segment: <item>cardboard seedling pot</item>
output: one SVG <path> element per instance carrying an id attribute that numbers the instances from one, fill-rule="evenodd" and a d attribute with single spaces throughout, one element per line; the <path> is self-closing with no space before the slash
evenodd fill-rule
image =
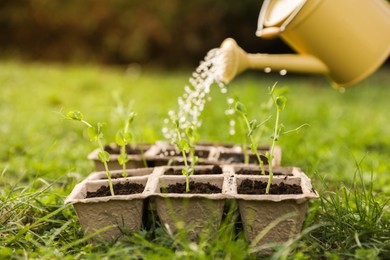
<path id="1" fill-rule="evenodd" d="M 126 164 L 126 169 L 144 168 L 149 165 L 147 165 L 147 161 L 145 157 L 145 153 L 150 149 L 151 145 L 149 144 L 141 144 L 134 147 L 128 149 L 128 161 Z M 115 144 L 112 144 L 105 146 L 105 150 L 110 154 L 110 160 L 108 163 L 108 168 L 111 170 L 118 170 L 122 169 L 122 165 L 119 164 L 118 159 L 120 155 L 120 147 Z M 105 169 L 103 164 L 98 157 L 99 149 L 96 149 L 88 155 L 88 159 L 93 161 L 96 171 L 104 171 Z"/>
<path id="2" fill-rule="evenodd" d="M 242 146 L 238 145 L 233 145 L 231 146 L 218 146 L 216 150 L 215 149 L 216 154 L 214 156 L 215 160 L 217 160 L 219 164 L 224 164 L 229 165 L 227 164 L 245 165 L 245 158 Z M 282 155 L 280 146 L 276 146 L 274 150 L 274 157 L 272 163 L 273 166 L 281 166 L 281 157 Z M 260 147 L 257 149 L 261 159 L 265 166 L 269 164 L 268 160 L 265 153 L 270 152 L 270 147 Z M 259 164 L 256 155 L 254 154 L 248 148 L 247 152 L 249 160 L 248 164 Z"/>
<path id="3" fill-rule="evenodd" d="M 178 150 L 173 145 L 160 141 L 153 144 L 147 144 L 139 145 L 129 150 L 128 161 L 126 164 L 126 169 L 133 169 L 150 167 L 150 168 L 169 165 L 184 165 L 182 156 Z M 116 144 L 112 144 L 105 147 L 106 151 L 110 154 L 110 160 L 107 167 L 111 170 L 119 170 L 123 167 L 119 164 L 118 159 L 120 155 L 120 148 Z M 211 147 L 200 146 L 196 146 L 196 154 L 199 158 L 199 164 L 203 165 L 212 163 L 207 160 L 210 154 Z M 105 169 L 103 164 L 98 157 L 99 149 L 96 149 L 88 155 L 88 159 L 93 161 L 95 166 L 96 171 L 104 171 Z"/>
<path id="4" fill-rule="evenodd" d="M 245 164 L 242 146 L 233 144 L 200 143 L 194 147 L 196 154 L 198 157 L 198 165 L 214 165 Z M 174 162 L 173 165 L 184 165 L 181 153 L 172 145 L 165 142 L 159 141 L 149 149 L 147 153 L 145 154 L 147 158 L 166 158 L 166 163 L 169 159 Z M 281 163 L 281 148 L 277 146 L 274 151 L 274 158 L 272 164 L 274 166 L 279 166 Z M 258 150 L 261 158 L 265 165 L 268 165 L 268 160 L 265 155 L 270 151 L 270 147 L 259 147 Z M 259 164 L 256 157 L 248 148 L 249 164 Z M 160 164 L 154 166 L 163 166 L 169 164 Z"/>
<path id="5" fill-rule="evenodd" d="M 275 195 L 270 194 L 256 195 L 237 194 L 237 188 L 243 180 L 248 179 L 254 181 L 268 182 L 268 176 L 242 175 L 235 175 L 233 182 L 236 188 L 233 195 L 237 201 L 245 235 L 248 241 L 250 241 L 254 247 L 259 247 L 263 246 L 267 243 L 282 243 L 299 234 L 306 216 L 309 199 L 319 198 L 317 194 L 313 189 L 309 178 L 301 171 L 297 168 L 278 168 L 274 171 L 281 171 L 282 175 L 274 175 L 272 184 L 295 184 L 300 186 L 302 190 L 302 194 Z"/>
<path id="6" fill-rule="evenodd" d="M 219 167 L 215 165 L 208 166 L 196 166 L 194 175 L 190 175 L 190 181 L 212 184 L 220 188 L 221 192 L 212 194 L 192 193 L 167 193 L 163 191 L 168 185 L 178 183 L 185 183 L 185 176 L 179 174 L 184 166 L 168 166 L 128 170 L 126 179 L 122 177 L 122 171 L 113 171 L 112 176 L 118 179 L 113 179 L 113 183 L 130 181 L 144 184 L 145 188 L 141 194 L 108 196 L 99 198 L 86 198 L 87 191 L 95 191 L 102 185 L 109 186 L 104 172 L 97 172 L 90 175 L 81 183 L 77 184 L 65 203 L 73 203 L 83 229 L 87 235 L 106 227 L 110 228 L 99 234 L 96 238 L 109 241 L 120 238 L 124 230 L 131 232 L 139 230 L 142 222 L 143 205 L 153 206 L 162 225 L 166 232 L 173 233 L 185 231 L 190 239 L 197 240 L 200 235 L 212 236 L 218 229 L 222 219 L 225 203 L 228 199 L 237 201 L 241 221 L 246 238 L 252 244 L 252 248 L 259 248 L 270 242 L 281 243 L 298 234 L 305 219 L 309 200 L 319 197 L 313 189 L 309 178 L 299 168 L 274 167 L 274 176 L 273 183 L 295 184 L 301 186 L 301 194 L 274 195 L 272 194 L 250 195 L 238 193 L 238 187 L 245 179 L 268 182 L 268 175 L 260 175 L 259 165 L 223 165 Z M 256 171 L 255 175 L 251 175 L 253 171 Z"/>
<path id="7" fill-rule="evenodd" d="M 221 193 L 208 194 L 168 193 L 162 192 L 169 184 L 181 183 L 185 184 L 185 176 L 164 175 L 164 172 L 170 167 L 161 167 L 157 175 L 155 175 L 156 179 L 149 188 L 152 192 L 152 200 L 155 205 L 158 216 L 166 232 L 171 233 L 175 233 L 185 229 L 187 235 L 190 239 L 195 240 L 201 235 L 211 235 L 216 233 L 221 222 L 225 203 L 225 184 L 224 180 L 225 178 L 223 174 L 209 175 L 194 175 L 190 176 L 190 181 L 212 184 L 223 190 Z M 213 166 L 197 166 L 195 171 L 198 169 L 210 168 Z"/>
<path id="8" fill-rule="evenodd" d="M 132 169 L 150 167 L 150 168 L 171 165 L 171 166 L 184 165 L 183 157 L 179 151 L 172 144 L 158 140 L 155 144 L 144 144 L 136 146 L 132 149 L 129 150 L 129 160 L 126 164 L 126 169 Z M 195 152 L 198 157 L 198 165 L 244 164 L 244 154 L 241 146 L 232 144 L 199 143 L 201 144 L 195 146 Z M 120 148 L 116 144 L 112 144 L 105 147 L 106 151 L 110 153 L 110 160 L 108 163 L 109 170 L 119 170 L 123 168 L 118 162 Z M 88 154 L 88 159 L 93 161 L 95 166 L 96 171 L 105 171 L 104 166 L 98 157 L 99 149 L 97 149 Z M 281 162 L 281 151 L 280 147 L 276 147 L 274 153 L 273 166 L 279 166 Z M 261 158 L 265 165 L 269 162 L 265 156 L 266 152 L 269 152 L 269 147 L 259 147 L 258 150 Z M 248 149 L 249 160 L 249 164 L 258 164 L 256 156 Z"/>
<path id="9" fill-rule="evenodd" d="M 161 141 L 157 141 L 148 151 L 145 155 L 150 163 L 153 167 L 160 166 L 166 166 L 168 165 L 173 166 L 184 165 L 183 157 L 180 151 L 173 145 L 169 143 Z M 211 145 L 204 145 L 200 144 L 195 146 L 195 154 L 198 158 L 198 165 L 209 165 L 214 163 L 209 159 L 214 157 L 215 151 L 214 153 L 215 146 Z M 188 158 L 189 162 L 192 158 Z"/>
<path id="10" fill-rule="evenodd" d="M 148 176 L 153 173 L 154 169 L 155 168 L 140 168 L 136 169 L 128 169 L 127 168 L 126 173 L 125 177 L 123 174 L 123 170 L 114 170 L 110 171 L 111 179 L 131 178 L 134 177 Z M 87 176 L 85 180 L 108 180 L 107 175 L 105 171 L 96 171 Z"/>
<path id="11" fill-rule="evenodd" d="M 71 193 L 65 201 L 65 205 L 71 203 L 74 207 L 85 235 L 89 235 L 98 232 L 93 236 L 93 240 L 110 241 L 118 240 L 123 234 L 134 232 L 141 229 L 145 192 L 128 195 L 120 195 L 100 197 L 90 198 L 86 198 L 87 192 L 95 192 L 102 186 L 108 186 L 108 180 L 93 179 L 102 173 L 96 173 L 92 179 L 87 179 L 76 185 Z M 148 180 L 148 176 L 136 176 L 112 180 L 113 184 L 128 182 L 141 184 L 145 186 Z"/>

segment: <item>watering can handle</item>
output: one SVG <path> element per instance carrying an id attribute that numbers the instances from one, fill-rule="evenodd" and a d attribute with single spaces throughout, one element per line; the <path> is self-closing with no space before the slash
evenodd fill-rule
<path id="1" fill-rule="evenodd" d="M 261 37 L 267 39 L 275 38 L 276 37 L 285 30 L 286 26 L 290 23 L 299 12 L 305 4 L 307 0 L 302 1 L 302 3 L 296 8 L 294 10 L 284 21 L 279 27 L 273 26 L 275 27 L 264 27 L 265 15 L 266 14 L 265 10 L 267 10 L 271 0 L 265 0 L 263 3 L 261 10 L 259 14 L 257 28 L 256 32 L 256 36 Z"/>

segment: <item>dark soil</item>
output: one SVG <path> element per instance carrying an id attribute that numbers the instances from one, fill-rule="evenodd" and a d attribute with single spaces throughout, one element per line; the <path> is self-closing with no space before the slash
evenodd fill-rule
<path id="1" fill-rule="evenodd" d="M 139 155 L 146 151 L 144 150 L 146 149 L 142 149 L 138 147 L 130 147 L 128 144 L 126 147 L 126 153 L 129 155 Z M 112 146 L 105 146 L 104 150 L 110 154 L 120 154 L 120 149 L 122 149 L 118 146 L 114 146 L 110 145 Z"/>
<path id="2" fill-rule="evenodd" d="M 164 157 L 160 158 L 155 158 L 146 160 L 147 162 L 148 167 L 168 166 L 183 166 L 184 164 L 185 163 L 181 160 L 182 161 L 176 160 L 177 159 L 170 157 L 172 158 L 167 157 Z M 207 162 L 200 161 L 199 160 L 198 165 L 209 165 L 209 163 Z"/>
<path id="3" fill-rule="evenodd" d="M 196 169 L 196 172 L 195 170 L 194 175 L 203 175 L 218 174 L 222 174 L 222 169 L 220 166 L 216 165 L 209 169 L 210 168 L 204 169 Z M 169 168 L 163 173 L 166 175 L 182 175 L 182 171 L 181 169 L 177 169 Z"/>
<path id="4" fill-rule="evenodd" d="M 262 175 L 262 174 L 261 170 L 249 169 L 242 168 L 238 170 L 235 173 L 239 175 Z M 275 172 L 274 170 L 273 174 L 276 175 L 287 175 L 279 172 Z M 266 170 L 264 171 L 265 175 L 269 175 L 269 171 Z"/>
<path id="5" fill-rule="evenodd" d="M 175 160 L 171 160 L 167 158 L 153 158 L 155 159 L 151 159 L 147 160 L 147 163 L 148 167 L 154 167 L 170 165 L 177 165 L 181 163 Z"/>
<path id="6" fill-rule="evenodd" d="M 127 183 L 118 183 L 113 185 L 115 195 L 128 195 L 133 194 L 142 193 L 145 187 L 145 186 L 141 184 L 133 183 L 125 182 Z M 103 197 L 107 196 L 111 196 L 110 190 L 108 186 L 102 186 L 95 192 L 87 192 L 87 194 L 86 198 Z"/>
<path id="7" fill-rule="evenodd" d="M 265 194 L 265 192 L 267 184 L 266 182 L 254 181 L 246 179 L 241 183 L 237 189 L 238 194 L 244 194 L 255 195 Z M 275 184 L 271 184 L 270 191 L 269 189 L 269 194 L 302 194 L 302 190 L 300 186 L 295 184 L 289 185 L 291 184 L 286 184 L 282 182 L 279 185 Z"/>
<path id="8" fill-rule="evenodd" d="M 219 160 L 224 162 L 233 163 L 245 163 L 245 158 L 243 154 L 231 153 L 221 153 L 219 157 Z M 249 163 L 252 164 L 258 164 L 258 161 L 256 155 L 250 154 L 249 157 Z M 263 163 L 267 165 L 268 164 L 268 160 L 264 155 L 260 155 L 260 159 L 264 162 Z"/>
<path id="9" fill-rule="evenodd" d="M 222 191 L 220 188 L 212 184 L 208 183 L 204 183 L 191 181 L 189 184 L 190 188 L 190 192 L 186 193 L 189 194 L 210 194 L 221 193 Z M 186 184 L 184 183 L 175 183 L 177 184 L 172 184 L 165 188 L 160 188 L 160 192 L 165 193 L 176 193 L 185 194 L 186 192 Z"/>

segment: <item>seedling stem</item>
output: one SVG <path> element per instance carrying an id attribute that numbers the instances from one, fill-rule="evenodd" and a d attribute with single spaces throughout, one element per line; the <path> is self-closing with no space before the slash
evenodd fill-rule
<path id="1" fill-rule="evenodd" d="M 110 172 L 108 166 L 107 162 L 108 163 L 110 159 L 110 156 L 105 150 L 102 142 L 103 136 L 102 128 L 103 124 L 101 123 L 97 123 L 97 127 L 92 126 L 90 123 L 83 119 L 83 115 L 81 112 L 77 111 L 71 111 L 66 114 L 66 117 L 72 120 L 81 122 L 82 123 L 87 126 L 88 134 L 90 141 L 93 141 L 97 143 L 100 150 L 98 154 L 99 160 L 103 163 L 108 180 L 109 184 L 109 187 L 111 195 L 114 196 L 114 191 Z"/>
<path id="2" fill-rule="evenodd" d="M 276 85 L 275 83 L 272 88 L 270 90 L 270 94 L 273 101 L 276 107 L 276 115 L 273 134 L 272 137 L 272 141 L 271 146 L 270 153 L 267 153 L 267 157 L 269 162 L 272 162 L 274 155 L 275 146 L 284 127 L 280 122 L 280 114 L 281 112 L 284 108 L 286 104 L 286 97 L 278 95 L 277 96 L 274 92 Z M 269 190 L 272 183 L 273 177 L 273 168 L 272 163 L 269 163 L 269 176 L 267 185 L 266 190 L 266 194 L 269 194 Z"/>

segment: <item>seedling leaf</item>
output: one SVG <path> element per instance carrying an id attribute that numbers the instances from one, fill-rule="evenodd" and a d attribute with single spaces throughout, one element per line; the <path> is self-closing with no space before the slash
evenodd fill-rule
<path id="1" fill-rule="evenodd" d="M 80 121 L 84 120 L 83 119 L 83 114 L 79 111 L 70 111 L 65 115 L 69 118 L 73 120 Z"/>
<path id="2" fill-rule="evenodd" d="M 124 139 L 124 135 L 123 131 L 119 130 L 121 131 L 118 131 L 115 137 L 115 141 L 119 146 L 123 146 L 127 144 L 126 143 Z"/>
<path id="3" fill-rule="evenodd" d="M 192 138 L 193 136 L 193 128 L 191 127 L 187 127 L 185 130 L 185 132 L 188 138 Z"/>
<path id="4" fill-rule="evenodd" d="M 95 141 L 97 140 L 99 135 L 98 134 L 98 133 L 95 127 L 88 127 L 87 131 L 88 135 L 90 141 Z"/>
<path id="5" fill-rule="evenodd" d="M 179 129 L 180 126 L 179 121 L 177 118 L 174 122 L 175 128 Z"/>
<path id="6" fill-rule="evenodd" d="M 249 124 L 249 128 L 250 128 L 248 133 L 248 137 L 249 136 L 253 135 L 253 132 L 260 126 L 257 124 L 257 120 L 255 119 L 254 119 L 250 121 Z"/>
<path id="7" fill-rule="evenodd" d="M 128 118 L 128 124 L 130 125 L 133 121 L 135 117 L 137 114 L 134 112 L 130 112 Z"/>
<path id="8" fill-rule="evenodd" d="M 235 110 L 243 114 L 246 114 L 247 112 L 247 110 L 244 104 L 238 101 L 235 103 Z"/>
<path id="9" fill-rule="evenodd" d="M 182 148 L 180 149 L 186 151 L 190 149 L 190 147 L 188 141 L 185 139 L 181 139 L 179 143 L 179 147 Z"/>
<path id="10" fill-rule="evenodd" d="M 280 111 L 284 110 L 287 100 L 288 99 L 284 96 L 278 96 L 275 101 L 275 103 L 277 107 L 278 110 Z"/>
<path id="11" fill-rule="evenodd" d="M 97 130 L 98 138 L 103 138 L 103 133 L 102 129 L 104 125 L 103 123 L 99 122 L 97 124 Z"/>
<path id="12" fill-rule="evenodd" d="M 100 151 L 98 154 L 98 157 L 100 161 L 105 162 L 109 162 L 110 158 L 110 156 L 108 152 L 104 151 Z"/>
<path id="13" fill-rule="evenodd" d="M 126 154 L 122 154 L 118 157 L 118 161 L 120 165 L 124 165 L 125 163 L 129 161 L 129 159 L 127 155 Z"/>
<path id="14" fill-rule="evenodd" d="M 117 132 L 115 140 L 116 140 L 116 142 L 119 146 L 123 146 L 130 143 L 132 140 L 132 136 L 130 132 L 125 132 L 122 130 L 121 130 Z"/>

